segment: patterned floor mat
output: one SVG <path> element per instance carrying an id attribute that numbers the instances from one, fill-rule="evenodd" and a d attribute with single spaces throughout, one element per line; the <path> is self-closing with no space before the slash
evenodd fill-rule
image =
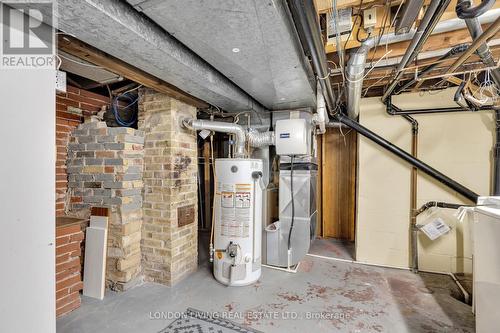
<path id="1" fill-rule="evenodd" d="M 222 319 L 212 313 L 197 310 L 190 308 L 188 308 L 182 317 L 179 318 L 174 321 L 168 326 L 158 333 L 235 333 L 233 332 L 242 333 L 262 333 L 262 332 L 246 327 L 237 324 L 225 319 Z"/>

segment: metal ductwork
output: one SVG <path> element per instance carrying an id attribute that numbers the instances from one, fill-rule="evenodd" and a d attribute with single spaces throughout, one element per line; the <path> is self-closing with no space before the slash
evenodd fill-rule
<path id="1" fill-rule="evenodd" d="M 246 136 L 245 131 L 242 126 L 237 124 L 225 122 L 204 120 L 189 118 L 181 119 L 181 123 L 187 128 L 195 130 L 207 130 L 217 132 L 234 134 L 236 138 L 235 143 L 235 154 L 234 154 L 236 158 L 245 158 L 245 152 Z"/>
<path id="2" fill-rule="evenodd" d="M 482 62 L 488 67 L 495 67 L 496 63 L 487 44 L 483 42 L 476 51 Z M 471 18 L 465 18 L 465 22 L 473 40 L 478 39 L 483 32 L 478 16 Z M 500 89 L 500 73 L 499 69 L 495 69 L 490 71 L 494 82 L 498 89 Z M 470 7 L 471 3 L 469 0 L 458 0 L 457 7 L 457 15 L 460 17 L 459 13 L 461 8 Z"/>
<path id="3" fill-rule="evenodd" d="M 249 129 L 247 133 L 241 125 L 234 123 L 188 118 L 181 119 L 181 124 L 188 129 L 197 130 L 206 130 L 223 133 L 227 133 L 235 135 L 235 152 L 234 154 L 236 158 L 244 158 L 246 154 L 246 145 L 247 141 L 251 147 L 260 148 L 275 144 L 275 135 L 273 131 L 260 132 L 254 129 Z"/>
<path id="4" fill-rule="evenodd" d="M 408 33 L 415 22 L 422 7 L 424 2 L 423 0 L 407 0 L 404 4 L 400 14 L 397 19 L 395 26 L 395 30 L 396 34 Z"/>
<path id="5" fill-rule="evenodd" d="M 58 18 L 58 28 L 101 50 L 173 85 L 193 96 L 224 109 L 232 111 L 244 111 L 249 110 L 264 111 L 262 105 L 212 66 L 152 21 L 124 1 L 114 0 L 59 0 L 57 4 Z"/>
<path id="6" fill-rule="evenodd" d="M 248 142 L 251 147 L 260 148 L 268 146 L 276 144 L 275 143 L 275 133 L 272 131 L 260 132 L 254 129 L 249 129 L 248 133 L 247 134 L 247 138 Z"/>
<path id="7" fill-rule="evenodd" d="M 321 35 L 319 23 L 317 20 L 317 14 L 313 0 L 290 0 L 288 1 L 297 30 L 301 41 L 304 48 L 311 58 L 313 68 L 319 80 L 326 102 L 331 113 L 335 110 L 336 98 L 333 92 L 329 76 L 330 75 L 327 64 L 326 55 L 324 48 L 324 44 Z"/>

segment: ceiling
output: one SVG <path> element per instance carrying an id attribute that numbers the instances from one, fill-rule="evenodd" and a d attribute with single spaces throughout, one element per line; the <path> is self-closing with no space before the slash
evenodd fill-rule
<path id="1" fill-rule="evenodd" d="M 148 17 L 205 60 L 268 109 L 275 110 L 315 106 L 315 84 L 294 29 L 285 1 L 279 0 L 204 0 L 126 0 L 136 9 Z"/>

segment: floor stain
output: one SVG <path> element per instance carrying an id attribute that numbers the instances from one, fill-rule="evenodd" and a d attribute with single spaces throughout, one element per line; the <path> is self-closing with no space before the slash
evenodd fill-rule
<path id="1" fill-rule="evenodd" d="M 375 293 L 372 287 L 369 287 L 363 290 L 359 290 L 349 289 L 341 292 L 340 294 L 345 297 L 355 302 L 368 302 L 373 301 L 375 297 Z"/>

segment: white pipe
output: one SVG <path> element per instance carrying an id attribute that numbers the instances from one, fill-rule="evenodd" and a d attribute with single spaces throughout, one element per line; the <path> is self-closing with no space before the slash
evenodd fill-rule
<path id="1" fill-rule="evenodd" d="M 321 87 L 318 80 L 317 87 L 317 97 L 316 99 L 317 103 L 317 107 L 316 112 L 313 116 L 313 121 L 317 126 L 318 124 L 319 129 L 316 134 L 322 134 L 326 132 L 326 121 L 328 118 L 325 100 L 322 91 Z"/>
<path id="2" fill-rule="evenodd" d="M 228 133 L 234 134 L 236 136 L 236 140 L 235 147 L 236 149 L 234 154 L 236 158 L 245 158 L 245 150 L 246 136 L 243 127 L 237 124 L 224 122 L 202 120 L 190 118 L 183 118 L 182 123 L 185 127 L 190 128 L 196 130 L 202 130 L 204 129 L 217 132 Z"/>

